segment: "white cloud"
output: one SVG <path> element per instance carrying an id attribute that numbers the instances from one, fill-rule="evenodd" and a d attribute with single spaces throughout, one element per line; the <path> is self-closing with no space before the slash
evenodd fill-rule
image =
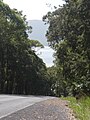
<path id="1" fill-rule="evenodd" d="M 63 3 L 63 1 L 61 0 L 4 0 L 4 2 L 8 4 L 11 8 L 15 8 L 19 10 L 19 11 L 22 10 L 24 15 L 26 15 L 28 20 L 35 19 L 42 19 L 43 15 L 44 15 L 50 10 L 52 9 L 45 4 L 47 3 L 52 4 L 52 6 L 56 5 L 56 6 Z"/>
<path id="2" fill-rule="evenodd" d="M 47 46 L 45 46 L 45 47 L 37 51 L 36 53 L 42 60 L 43 58 L 43 62 L 46 63 L 47 68 L 48 67 L 50 67 L 55 64 L 53 62 L 54 58 L 53 55 L 55 51 L 49 47 Z"/>
<path id="3" fill-rule="evenodd" d="M 3 0 L 4 2 L 8 4 L 11 8 L 15 8 L 19 10 L 20 11 L 22 10 L 24 15 L 26 15 L 28 20 L 33 20 L 38 19 L 36 20 L 41 20 L 43 16 L 44 15 L 49 11 L 50 11 L 52 6 L 57 6 L 61 4 L 62 6 L 62 3 L 65 3 L 61 0 Z M 46 64 L 47 67 L 49 67 L 53 65 L 53 59 L 54 61 L 53 55 L 54 51 L 50 48 L 48 47 L 43 48 L 45 49 L 40 49 L 37 53 L 39 57 L 43 59 L 43 60 Z M 48 5 L 51 4 L 51 6 L 49 7 L 45 4 L 47 3 Z"/>

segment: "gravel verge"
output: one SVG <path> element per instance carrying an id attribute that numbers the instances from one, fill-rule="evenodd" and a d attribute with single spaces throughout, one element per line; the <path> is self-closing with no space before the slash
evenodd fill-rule
<path id="1" fill-rule="evenodd" d="M 37 103 L 31 106 L 16 112 L 17 113 L 14 113 L 6 117 L 0 119 L 1 120 L 76 120 L 73 115 L 73 113 L 71 109 L 69 108 L 68 107 L 68 102 L 63 100 L 58 99 L 60 98 L 55 98 L 53 99 L 45 100 L 45 101 Z"/>

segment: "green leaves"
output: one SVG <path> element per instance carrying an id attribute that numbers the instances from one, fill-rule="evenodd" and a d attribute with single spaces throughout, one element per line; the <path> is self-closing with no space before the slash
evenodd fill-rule
<path id="1" fill-rule="evenodd" d="M 71 86 L 72 90 L 68 90 L 68 94 L 72 94 L 69 92 L 71 91 L 73 95 L 75 91 L 74 87 L 75 83 L 77 86 L 81 86 L 81 90 L 87 94 L 90 92 L 90 89 L 87 87 L 86 86 L 90 80 L 89 76 L 90 76 L 90 35 L 90 12 L 90 1 L 88 0 L 69 0 L 63 5 L 64 6 L 57 9 L 53 12 L 49 14 L 47 14 L 45 19 L 49 21 L 48 22 L 46 22 L 50 24 L 46 35 L 50 46 L 56 50 L 56 56 L 55 54 L 56 60 L 56 66 L 61 68 L 62 69 L 58 69 L 58 73 L 63 76 L 63 82 L 65 81 L 67 83 L 65 87 L 63 83 L 62 85 L 63 88 L 66 87 L 66 89 Z"/>
<path id="2" fill-rule="evenodd" d="M 43 45 L 37 41 L 29 40 L 28 38 L 27 31 L 32 29 L 30 28 L 32 27 L 27 26 L 27 22 L 26 21 L 25 16 L 22 15 L 22 12 L 19 12 L 15 9 L 10 9 L 10 7 L 2 2 L 1 0 L 0 2 L 0 93 L 17 94 L 43 94 L 43 95 L 47 93 L 47 88 L 48 84 L 46 76 L 46 67 L 42 60 L 39 58 L 31 48 L 34 46 L 37 47 L 43 47 Z"/>
<path id="3" fill-rule="evenodd" d="M 37 40 L 29 40 L 30 45 L 31 49 L 33 47 L 39 47 L 43 48 L 44 46 Z"/>

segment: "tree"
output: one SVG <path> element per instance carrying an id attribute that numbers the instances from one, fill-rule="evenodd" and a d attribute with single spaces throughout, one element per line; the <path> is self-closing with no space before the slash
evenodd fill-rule
<path id="1" fill-rule="evenodd" d="M 33 45 L 38 46 L 35 44 L 41 45 L 40 43 L 36 41 L 34 43 L 33 41 L 28 39 L 27 31 L 32 29 L 30 28 L 32 27 L 28 27 L 27 24 L 25 17 L 25 16 L 22 15 L 22 12 L 19 12 L 15 9 L 9 9 L 11 8 L 7 5 L 2 2 L 4 1 L 0 1 L 0 93 L 17 94 L 46 94 L 46 87 L 48 83 L 46 77 L 46 67 L 42 60 L 39 58 L 31 48 Z"/>
<path id="2" fill-rule="evenodd" d="M 76 0 L 68 0 L 63 6 L 55 10 L 54 12 L 50 13 L 50 12 L 45 16 L 44 17 L 44 21 L 45 21 L 50 24 L 46 35 L 48 39 L 49 45 L 56 50 L 56 64 L 57 68 L 58 66 L 62 69 L 59 71 L 57 71 L 61 74 L 62 73 L 64 80 L 68 88 L 70 85 L 69 93 L 74 95 L 76 93 L 74 92 L 82 91 L 87 94 L 89 94 L 90 92 L 90 53 L 89 55 L 90 49 L 90 39 L 89 41 L 90 35 L 90 28 L 89 30 L 90 24 L 90 8 L 89 10 L 90 5 L 90 1 L 88 0 L 80 0 L 82 1 Z M 64 86 L 62 87 L 67 87 L 65 86 Z"/>
<path id="3" fill-rule="evenodd" d="M 39 47 L 43 48 L 44 46 L 37 40 L 30 40 L 30 44 L 31 48 L 34 47 Z"/>

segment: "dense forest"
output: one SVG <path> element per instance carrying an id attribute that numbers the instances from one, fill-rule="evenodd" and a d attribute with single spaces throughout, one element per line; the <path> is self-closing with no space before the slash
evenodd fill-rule
<path id="1" fill-rule="evenodd" d="M 57 95 L 64 94 L 64 96 L 70 95 L 74 95 L 74 96 L 78 94 L 85 95 L 90 95 L 90 0 L 65 0 L 66 4 L 63 5 L 58 8 L 56 8 L 54 12 L 48 12 L 48 14 L 47 15 L 43 17 L 43 19 L 49 26 L 48 30 L 46 34 L 48 41 L 49 45 L 56 51 L 55 56 L 56 60 L 55 61 L 55 69 L 56 75 L 54 74 L 56 78 L 56 84 L 55 86 L 57 87 L 56 92 Z"/>
<path id="2" fill-rule="evenodd" d="M 42 60 L 42 59 L 39 58 L 32 49 L 32 47 L 40 46 L 39 42 L 31 40 L 28 39 L 28 37 L 27 32 L 31 32 L 31 27 L 28 26 L 26 21 L 25 16 L 22 15 L 22 12 L 20 12 L 15 9 L 10 9 L 10 7 L 1 0 L 0 1 L 0 93 L 11 94 L 41 94 L 46 95 L 49 87 L 48 88 L 48 83 L 46 73 L 46 67 Z"/>
<path id="3" fill-rule="evenodd" d="M 39 42 L 32 40 L 28 39 L 28 35 L 27 33 L 32 31 L 33 33 L 31 26 L 28 26 L 25 16 L 23 15 L 21 11 L 17 11 L 17 9 L 11 9 L 8 5 L 3 2 L 3 0 L 0 0 L 0 93 L 11 94 L 25 94 L 42 95 L 46 95 L 65 96 L 72 95 L 74 96 L 78 94 L 86 95 L 90 95 L 90 1 L 88 0 L 65 0 L 66 3 L 62 6 L 58 6 L 60 7 L 55 9 L 53 12 L 49 12 L 43 17 L 43 21 L 47 24 L 49 24 L 49 26 L 48 30 L 46 34 L 48 43 L 50 47 L 52 47 L 55 51 L 54 58 L 55 56 L 54 66 L 47 68 L 45 64 L 35 53 L 35 52 L 36 51 L 32 50 L 33 45 L 35 47 L 39 46 L 43 47 Z"/>

